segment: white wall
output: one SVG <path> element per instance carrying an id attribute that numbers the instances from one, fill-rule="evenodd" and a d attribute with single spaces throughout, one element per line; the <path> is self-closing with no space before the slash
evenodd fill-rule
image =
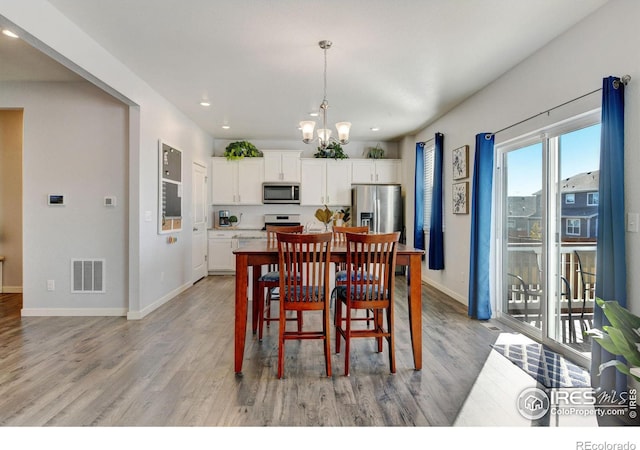
<path id="1" fill-rule="evenodd" d="M 191 284 L 191 168 L 193 161 L 207 162 L 213 151 L 213 137 L 202 130 L 100 46 L 47 2 L 42 0 L 0 0 L 0 12 L 5 18 L 24 32 L 30 43 L 59 59 L 63 59 L 76 70 L 129 105 L 128 121 L 124 126 L 127 132 L 126 143 L 128 150 L 127 178 L 128 186 L 128 223 L 123 225 L 128 242 L 127 255 L 114 263 L 128 273 L 128 291 L 124 296 L 129 318 L 140 318 L 170 299 Z M 183 172 L 185 216 L 183 232 L 176 234 L 178 242 L 169 246 L 165 236 L 157 234 L 158 200 L 158 142 L 159 138 L 183 151 Z M 25 289 L 39 289 L 44 274 L 30 268 L 38 256 L 25 250 Z M 68 250 L 56 255 L 64 266 L 72 255 Z M 55 299 L 46 306 L 64 308 L 66 304 Z M 85 191 L 72 189 L 68 194 L 73 197 L 82 197 Z M 45 216 L 39 226 L 47 227 L 56 224 Z M 92 148 L 92 139 L 82 139 L 85 148 Z M 32 238 L 25 232 L 25 242 Z M 84 222 L 89 223 L 91 218 L 84 218 Z M 153 220 L 145 221 L 148 214 Z"/>
<path id="2" fill-rule="evenodd" d="M 23 314 L 54 314 L 66 311 L 85 309 L 112 315 L 127 313 L 127 283 L 126 262 L 127 246 L 127 142 L 126 138 L 127 108 L 120 102 L 87 82 L 68 83 L 3 83 L 0 96 L 0 106 L 12 105 L 24 108 L 23 177 L 23 205 L 24 265 Z M 106 294 L 70 294 L 70 258 L 104 258 L 106 262 Z M 65 205 L 53 207 L 47 205 L 47 194 L 65 194 Z M 105 208 L 103 204 L 104 196 L 114 195 L 119 200 L 116 208 Z M 47 280 L 55 280 L 55 291 L 47 291 Z"/>
<path id="3" fill-rule="evenodd" d="M 445 271 L 430 271 L 425 267 L 423 279 L 448 293 L 466 305 L 468 295 L 469 235 L 470 215 L 451 215 L 451 151 L 462 145 L 470 145 L 470 159 L 473 160 L 476 133 L 496 131 L 601 87 L 603 77 L 629 75 L 633 78 L 626 89 L 625 176 L 626 211 L 640 212 L 640 179 L 635 175 L 640 169 L 640 130 L 637 125 L 640 121 L 640 58 L 636 55 L 640 44 L 640 30 L 637 25 L 637 19 L 640 15 L 640 3 L 635 0 L 613 0 L 584 21 L 558 38 L 468 100 L 420 132 L 412 139 L 405 139 L 400 149 L 406 174 L 412 173 L 415 166 L 415 142 L 431 139 L 436 132 L 444 133 L 444 173 Z M 601 94 L 595 94 L 580 101 L 496 136 L 496 144 L 518 134 L 599 106 Z M 627 232 L 628 301 L 632 310 L 640 312 L 640 280 L 630 275 L 640 263 L 640 234 Z M 407 217 L 413 218 L 413 192 L 409 192 L 407 199 Z M 408 231 L 408 236 L 413 236 L 413 223 Z"/>

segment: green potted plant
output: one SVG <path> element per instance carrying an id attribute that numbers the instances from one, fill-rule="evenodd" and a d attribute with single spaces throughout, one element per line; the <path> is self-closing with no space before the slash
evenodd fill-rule
<path id="1" fill-rule="evenodd" d="M 314 155 L 315 158 L 322 158 L 343 159 L 347 159 L 348 155 L 344 152 L 340 144 L 336 142 L 332 142 L 324 149 L 318 147 L 317 151 Z"/>
<path id="2" fill-rule="evenodd" d="M 238 217 L 234 215 L 233 215 L 229 217 L 229 221 L 232 227 L 235 226 L 238 222 Z"/>
<path id="3" fill-rule="evenodd" d="M 262 152 L 257 149 L 253 144 L 247 141 L 238 141 L 230 143 L 225 149 L 224 156 L 229 160 L 234 160 L 241 159 L 245 157 L 259 157 L 263 156 Z"/>
<path id="4" fill-rule="evenodd" d="M 602 310 L 611 325 L 602 327 L 602 330 L 594 329 L 587 331 L 586 334 L 591 336 L 606 350 L 610 353 L 615 355 L 622 356 L 626 359 L 627 365 L 616 359 L 604 363 L 599 366 L 600 373 L 605 369 L 609 367 L 614 367 L 619 371 L 627 375 L 632 376 L 635 380 L 640 382 L 640 376 L 637 375 L 637 368 L 640 367 L 640 317 L 633 314 L 625 308 L 619 305 L 617 301 L 605 301 L 596 297 L 596 303 Z M 635 374 L 630 371 L 633 367 Z"/>
<path id="5" fill-rule="evenodd" d="M 378 144 L 374 147 L 369 147 L 367 154 L 367 158 L 372 159 L 382 159 L 384 156 L 384 149 L 379 145 L 381 144 Z"/>

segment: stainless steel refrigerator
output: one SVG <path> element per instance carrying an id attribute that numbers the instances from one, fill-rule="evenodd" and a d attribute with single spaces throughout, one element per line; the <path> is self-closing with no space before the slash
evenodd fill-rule
<path id="1" fill-rule="evenodd" d="M 371 232 L 384 233 L 398 231 L 403 232 L 403 214 L 401 190 L 401 184 L 352 184 L 352 214 L 354 226 L 368 226 Z"/>

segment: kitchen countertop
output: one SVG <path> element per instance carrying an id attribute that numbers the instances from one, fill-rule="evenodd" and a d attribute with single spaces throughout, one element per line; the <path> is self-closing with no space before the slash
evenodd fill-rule
<path id="1" fill-rule="evenodd" d="M 217 227 L 213 228 L 209 228 L 210 231 L 219 232 L 224 231 L 226 236 L 235 239 L 266 239 L 266 231 L 258 228 L 246 228 L 224 227 Z M 233 232 L 234 234 L 230 234 Z"/>

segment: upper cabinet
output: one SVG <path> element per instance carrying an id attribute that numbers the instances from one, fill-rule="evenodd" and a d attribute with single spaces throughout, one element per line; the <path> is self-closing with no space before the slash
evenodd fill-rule
<path id="1" fill-rule="evenodd" d="M 397 183 L 401 182 L 400 177 L 400 173 L 401 161 L 396 159 L 354 159 L 352 162 L 352 183 L 356 184 L 361 183 Z"/>
<path id="2" fill-rule="evenodd" d="M 290 151 L 268 150 L 263 150 L 264 168 L 264 181 L 273 182 L 283 181 L 284 182 L 300 182 L 300 163 L 301 151 Z"/>
<path id="3" fill-rule="evenodd" d="M 215 157 L 211 159 L 210 169 L 211 168 L 210 180 L 211 192 L 211 203 L 217 205 L 234 205 L 238 204 L 249 205 L 262 205 L 262 184 L 264 180 L 264 158 L 244 158 L 240 160 L 228 160 L 223 157 Z"/>
<path id="4" fill-rule="evenodd" d="M 326 205 L 343 206 L 350 205 L 351 201 L 351 162 L 347 160 L 311 159 L 302 159 L 301 166 L 302 183 L 301 186 L 301 205 L 315 206 Z"/>

